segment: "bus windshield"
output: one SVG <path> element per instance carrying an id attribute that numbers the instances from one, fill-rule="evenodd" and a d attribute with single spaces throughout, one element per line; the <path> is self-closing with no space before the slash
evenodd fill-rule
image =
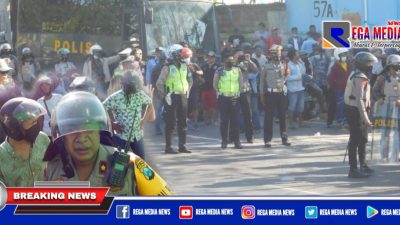
<path id="1" fill-rule="evenodd" d="M 123 13 L 123 0 L 26 0 L 20 1 L 19 14 L 19 31 L 25 33 L 39 33 L 43 32 L 50 33 L 81 34 L 88 35 L 120 35 L 122 28 L 121 22 Z"/>

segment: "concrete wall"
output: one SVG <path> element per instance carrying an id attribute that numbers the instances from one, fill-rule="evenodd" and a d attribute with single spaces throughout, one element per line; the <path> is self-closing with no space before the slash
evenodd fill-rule
<path id="1" fill-rule="evenodd" d="M 287 22 L 286 9 L 284 4 L 278 3 L 272 3 L 274 4 L 240 5 L 222 5 L 217 7 L 217 18 L 221 39 L 226 40 L 233 32 L 234 27 L 237 27 L 244 36 L 245 36 L 246 40 L 250 42 L 253 33 L 258 30 L 258 25 L 260 22 L 264 22 L 269 30 L 273 26 L 279 27 L 280 33 L 283 37 L 285 42 L 287 35 L 287 29 L 288 31 Z"/>

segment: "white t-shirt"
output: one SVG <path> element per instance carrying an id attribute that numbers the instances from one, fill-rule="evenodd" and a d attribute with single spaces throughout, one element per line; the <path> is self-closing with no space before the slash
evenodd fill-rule
<path id="1" fill-rule="evenodd" d="M 289 70 L 289 74 L 287 78 L 287 87 L 290 92 L 295 92 L 304 90 L 304 88 L 302 82 L 302 72 L 305 70 L 300 62 L 296 63 L 294 63 L 291 61 L 290 60 L 288 64 Z"/>
<path id="2" fill-rule="evenodd" d="M 49 112 L 44 115 L 44 121 L 43 132 L 44 132 L 49 136 L 51 136 L 50 120 L 49 113 L 51 116 L 52 111 L 61 98 L 62 96 L 63 95 L 53 93 L 52 96 L 52 98 L 48 100 L 46 100 L 46 106 L 44 103 L 44 97 L 42 97 L 36 101 L 43 106 L 46 110 L 46 112 L 48 108 Z M 46 107 L 47 104 L 47 109 Z"/>
<path id="3" fill-rule="evenodd" d="M 253 52 L 252 57 L 253 59 L 257 60 L 258 63 L 260 68 L 262 69 L 268 61 L 268 60 L 265 55 L 261 54 L 260 57 L 256 57 L 258 56 L 254 53 Z"/>

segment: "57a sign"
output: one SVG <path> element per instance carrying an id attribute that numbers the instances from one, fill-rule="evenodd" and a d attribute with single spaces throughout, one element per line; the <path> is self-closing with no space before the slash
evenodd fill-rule
<path id="1" fill-rule="evenodd" d="M 325 0 L 319 1 L 321 0 L 314 0 L 313 4 L 314 8 L 314 15 L 312 15 L 316 18 L 323 17 L 330 18 L 328 17 L 333 18 L 333 11 L 331 3 Z"/>

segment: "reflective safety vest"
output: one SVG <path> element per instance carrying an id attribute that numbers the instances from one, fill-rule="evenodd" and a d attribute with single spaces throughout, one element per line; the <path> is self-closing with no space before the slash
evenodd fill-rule
<path id="1" fill-rule="evenodd" d="M 240 73 L 239 68 L 232 68 L 231 70 L 227 71 L 228 70 L 223 70 L 222 75 L 219 80 L 218 85 L 219 92 L 226 95 L 235 95 L 240 92 L 239 83 Z"/>
<path id="2" fill-rule="evenodd" d="M 169 93 L 177 93 L 184 94 L 188 91 L 189 87 L 189 83 L 187 79 L 188 77 L 188 70 L 186 64 L 181 64 L 181 66 L 179 70 L 175 65 L 169 65 L 168 70 L 168 76 L 165 84 Z"/>

